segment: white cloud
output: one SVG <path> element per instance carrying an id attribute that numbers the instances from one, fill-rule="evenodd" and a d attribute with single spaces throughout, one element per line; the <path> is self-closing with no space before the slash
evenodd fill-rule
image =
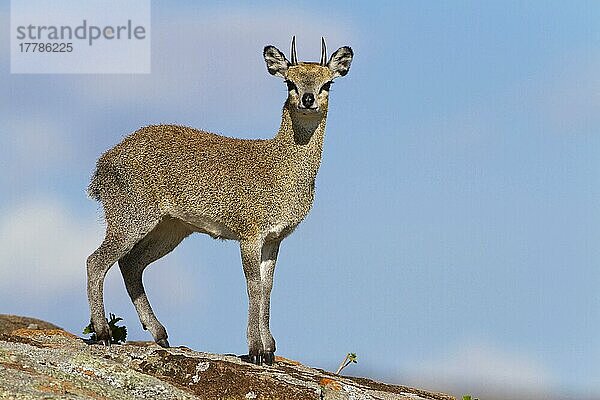
<path id="1" fill-rule="evenodd" d="M 427 360 L 415 365 L 411 365 L 410 372 L 403 374 L 411 383 L 438 390 L 454 390 L 456 395 L 471 394 L 480 398 L 500 398 L 504 399 L 539 398 L 547 398 L 555 383 L 554 378 L 546 367 L 528 355 L 516 350 L 505 350 L 486 343 L 472 342 L 461 346 L 455 350 L 443 355 L 439 358 Z"/>
<path id="2" fill-rule="evenodd" d="M 3 299 L 11 299 L 15 302 L 40 305 L 50 298 L 62 298 L 64 293 L 79 293 L 84 297 L 86 282 L 86 259 L 99 245 L 103 239 L 104 225 L 95 213 L 82 219 L 55 200 L 41 199 L 22 204 L 13 209 L 0 210 L 0 289 Z M 196 304 L 199 300 L 198 288 L 204 284 L 195 282 L 192 267 L 176 268 L 177 258 L 169 257 L 156 264 L 169 264 L 152 266 L 153 272 L 146 276 L 149 295 L 166 309 L 176 309 L 192 302 Z M 105 299 L 110 303 L 118 299 L 119 308 L 124 308 L 130 303 L 118 268 L 115 264 L 107 276 Z M 164 279 L 165 274 L 171 274 L 177 270 L 175 277 Z M 2 305 L 10 307 L 11 303 Z M 64 308 L 70 309 L 65 303 Z"/>
<path id="3" fill-rule="evenodd" d="M 85 283 L 85 260 L 100 242 L 103 228 L 94 219 L 81 220 L 67 210 L 64 206 L 53 200 L 38 200 L 23 204 L 12 210 L 5 210 L 1 213 L 0 228 L 0 290 L 4 293 L 14 293 L 31 292 L 35 287 L 35 293 L 42 297 L 62 292 Z"/>

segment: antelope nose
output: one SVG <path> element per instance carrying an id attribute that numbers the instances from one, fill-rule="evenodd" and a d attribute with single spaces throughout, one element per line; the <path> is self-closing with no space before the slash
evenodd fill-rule
<path id="1" fill-rule="evenodd" d="M 314 103 L 314 101 L 315 99 L 313 94 L 311 93 L 305 93 L 302 97 L 302 105 L 306 108 L 311 108 Z"/>

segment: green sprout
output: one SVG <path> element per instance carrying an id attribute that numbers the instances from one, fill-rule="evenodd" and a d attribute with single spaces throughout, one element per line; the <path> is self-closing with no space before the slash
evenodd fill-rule
<path id="1" fill-rule="evenodd" d="M 357 363 L 357 355 L 354 353 L 348 353 L 337 369 L 336 374 L 340 374 L 341 371 L 350 364 L 353 363 Z"/>
<path id="2" fill-rule="evenodd" d="M 115 314 L 109 313 L 110 320 L 107 319 L 111 334 L 111 344 L 118 344 L 126 341 L 127 332 L 127 328 L 124 326 L 116 326 L 117 322 L 122 321 L 123 319 L 114 315 Z M 83 329 L 83 334 L 91 334 L 90 340 L 97 341 L 97 337 L 91 323 Z"/>

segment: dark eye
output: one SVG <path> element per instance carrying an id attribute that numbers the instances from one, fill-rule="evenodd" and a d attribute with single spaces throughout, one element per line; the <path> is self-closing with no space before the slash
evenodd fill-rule
<path id="1" fill-rule="evenodd" d="M 293 82 L 290 80 L 286 80 L 285 82 L 287 86 L 289 92 L 290 91 L 294 91 L 298 92 L 298 89 L 294 82 Z"/>
<path id="2" fill-rule="evenodd" d="M 327 91 L 331 90 L 330 89 L 330 87 L 333 82 L 334 81 L 329 81 L 322 85 L 320 92 Z"/>

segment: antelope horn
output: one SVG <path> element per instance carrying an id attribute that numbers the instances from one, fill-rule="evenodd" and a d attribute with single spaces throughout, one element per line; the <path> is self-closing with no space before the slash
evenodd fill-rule
<path id="1" fill-rule="evenodd" d="M 298 63 L 296 49 L 295 36 L 293 36 L 291 44 L 291 65 L 297 65 Z"/>
<path id="2" fill-rule="evenodd" d="M 326 66 L 327 62 L 327 53 L 325 41 L 323 37 L 322 36 L 321 45 L 321 56 L 320 65 L 322 66 Z"/>

